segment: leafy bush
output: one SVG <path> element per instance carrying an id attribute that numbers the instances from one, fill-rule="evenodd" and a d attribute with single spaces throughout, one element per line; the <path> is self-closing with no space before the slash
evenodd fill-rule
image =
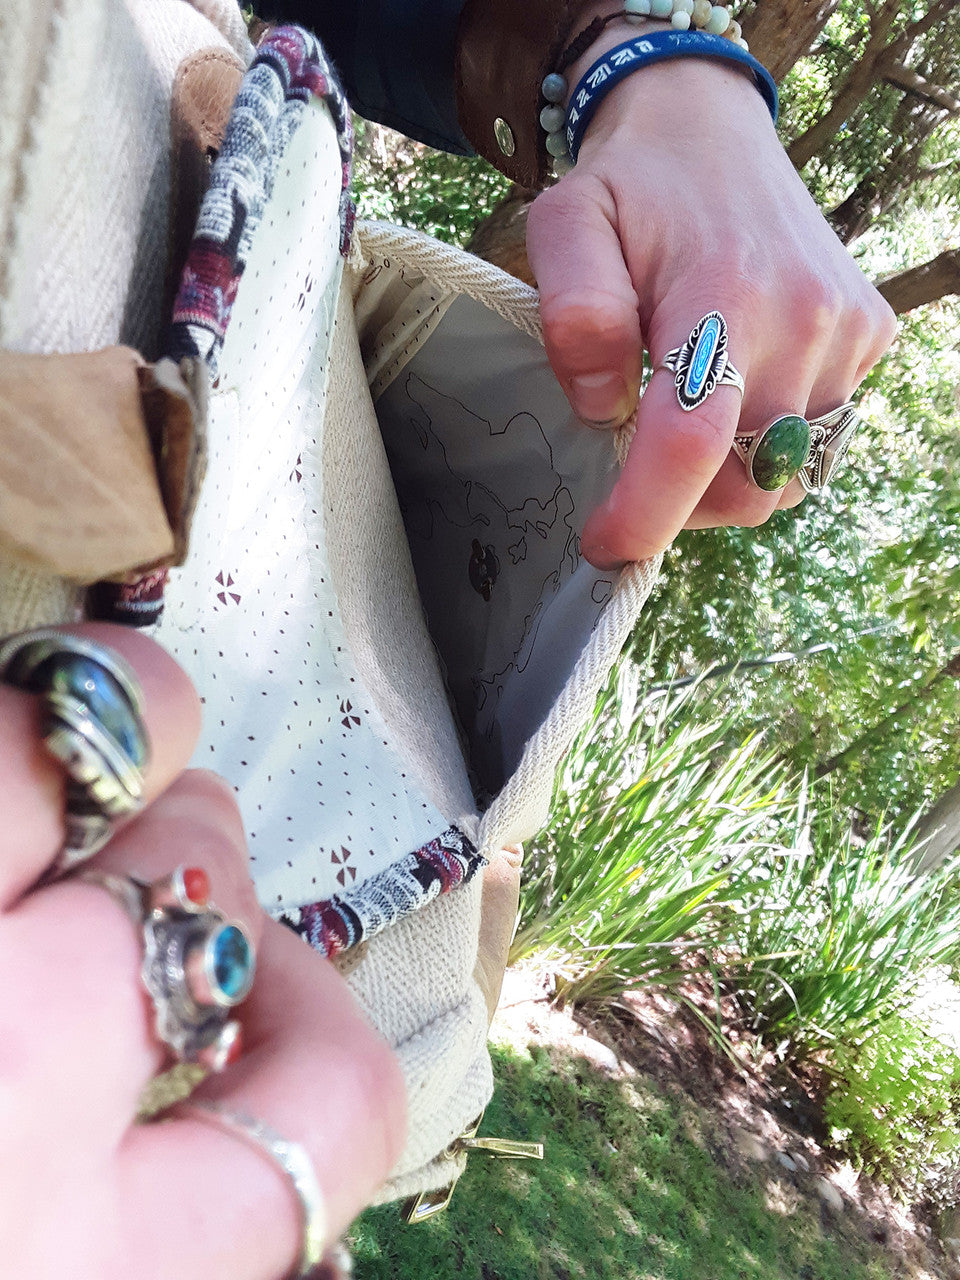
<path id="1" fill-rule="evenodd" d="M 534 949 L 549 951 L 564 977 L 561 994 L 573 1000 L 607 1000 L 636 983 L 668 983 L 677 978 L 682 956 L 712 934 L 706 920 L 745 891 L 746 882 L 732 873 L 751 841 L 766 839 L 777 827 L 777 815 L 788 806 L 783 769 L 755 735 L 731 752 L 725 745 L 729 721 L 708 718 L 695 689 L 661 698 L 653 711 L 640 695 L 634 664 L 626 662 L 599 702 L 593 720 L 572 748 L 561 775 L 552 821 L 528 851 L 519 929 L 512 954 L 514 960 Z"/>
<path id="2" fill-rule="evenodd" d="M 957 858 L 918 878 L 910 854 L 912 839 L 910 825 L 897 837 L 881 826 L 860 846 L 848 825 L 842 831 L 826 795 L 821 812 L 812 812 L 805 792 L 797 806 L 793 832 L 782 849 L 771 850 L 737 871 L 752 887 L 735 886 L 740 909 L 727 915 L 730 931 L 722 957 L 724 985 L 734 993 L 749 1026 L 786 1057 L 801 1058 L 829 1046 L 836 1053 L 842 1044 L 857 1043 L 883 1019 L 910 1000 L 921 975 L 934 965 L 947 964 L 960 952 L 960 901 L 953 891 L 960 866 Z"/>
<path id="3" fill-rule="evenodd" d="M 953 1165 L 960 1150 L 960 1055 L 930 1033 L 930 1028 L 908 1012 L 890 1014 L 855 1046 L 836 1045 L 831 1070 L 832 1082 L 824 1111 L 834 1141 L 839 1142 L 861 1167 L 899 1185 L 906 1194 L 918 1195 L 933 1171 Z"/>

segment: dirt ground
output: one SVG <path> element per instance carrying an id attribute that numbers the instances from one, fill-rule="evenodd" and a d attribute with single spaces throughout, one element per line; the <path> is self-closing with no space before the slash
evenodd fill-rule
<path id="1" fill-rule="evenodd" d="M 749 1165 L 764 1164 L 771 1185 L 787 1213 L 800 1196 L 817 1201 L 824 1229 L 834 1236 L 871 1241 L 890 1252 L 894 1274 L 905 1280 L 960 1280 L 960 1265 L 944 1253 L 931 1222 L 897 1201 L 884 1187 L 861 1175 L 828 1148 L 816 1099 L 817 1081 L 814 1074 L 805 1080 L 775 1072 L 773 1061 L 751 1062 L 750 1045 L 743 1045 L 742 1061 L 735 1063 L 716 1049 L 704 1025 L 691 1013 L 678 1012 L 676 1004 L 655 993 L 629 994 L 620 1008 L 598 1020 L 556 1008 L 550 1000 L 550 976 L 536 967 L 524 966 L 508 971 L 492 1035 L 521 1049 L 537 1040 L 588 1058 L 598 1069 L 618 1079 L 638 1074 L 652 1079 L 661 1090 L 679 1090 L 698 1107 L 713 1157 L 735 1175 Z"/>

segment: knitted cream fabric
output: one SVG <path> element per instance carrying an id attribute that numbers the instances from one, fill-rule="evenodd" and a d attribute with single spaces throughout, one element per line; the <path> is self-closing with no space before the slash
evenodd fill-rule
<path id="1" fill-rule="evenodd" d="M 166 268 L 168 235 L 170 94 L 176 68 L 184 57 L 200 47 L 238 48 L 237 5 L 231 0 L 205 0 L 203 14 L 184 0 L 5 0 L 0 9 L 0 45 L 4 50 L 4 74 L 0 79 L 0 346 L 32 353 L 90 351 L 124 341 L 150 357 L 155 355 L 163 319 L 161 302 Z M 58 579 L 0 564 L 0 634 L 28 626 L 73 619 L 80 601 L 77 590 Z"/>

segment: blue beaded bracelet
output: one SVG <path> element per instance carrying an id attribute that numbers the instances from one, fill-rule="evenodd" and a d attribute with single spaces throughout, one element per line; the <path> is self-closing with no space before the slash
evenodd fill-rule
<path id="1" fill-rule="evenodd" d="M 601 102 L 614 87 L 635 71 L 657 62 L 680 57 L 702 57 L 715 58 L 749 68 L 757 88 L 765 100 L 775 125 L 778 113 L 778 96 L 776 86 L 768 71 L 747 51 L 720 36 L 699 32 L 671 31 L 643 35 L 612 48 L 586 71 L 571 95 L 566 115 L 566 139 L 571 161 L 575 162 L 586 130 Z"/>

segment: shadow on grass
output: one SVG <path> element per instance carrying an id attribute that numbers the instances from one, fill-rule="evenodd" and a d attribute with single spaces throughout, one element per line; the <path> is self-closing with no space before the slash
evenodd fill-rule
<path id="1" fill-rule="evenodd" d="M 493 1049 L 498 1088 L 480 1133 L 546 1143 L 545 1162 L 493 1160 L 474 1153 L 447 1212 L 419 1226 L 404 1226 L 394 1206 L 367 1211 L 353 1232 L 357 1280 L 673 1280 L 880 1280 L 896 1273 L 874 1249 L 845 1238 L 834 1239 L 822 1233 L 819 1206 L 798 1196 L 777 1197 L 777 1184 L 761 1174 L 731 1172 L 711 1151 L 712 1138 L 692 1105 L 641 1080 L 618 1082 L 603 1077 L 585 1060 L 531 1045 L 531 1052 L 518 1054 L 504 1048 Z"/>

